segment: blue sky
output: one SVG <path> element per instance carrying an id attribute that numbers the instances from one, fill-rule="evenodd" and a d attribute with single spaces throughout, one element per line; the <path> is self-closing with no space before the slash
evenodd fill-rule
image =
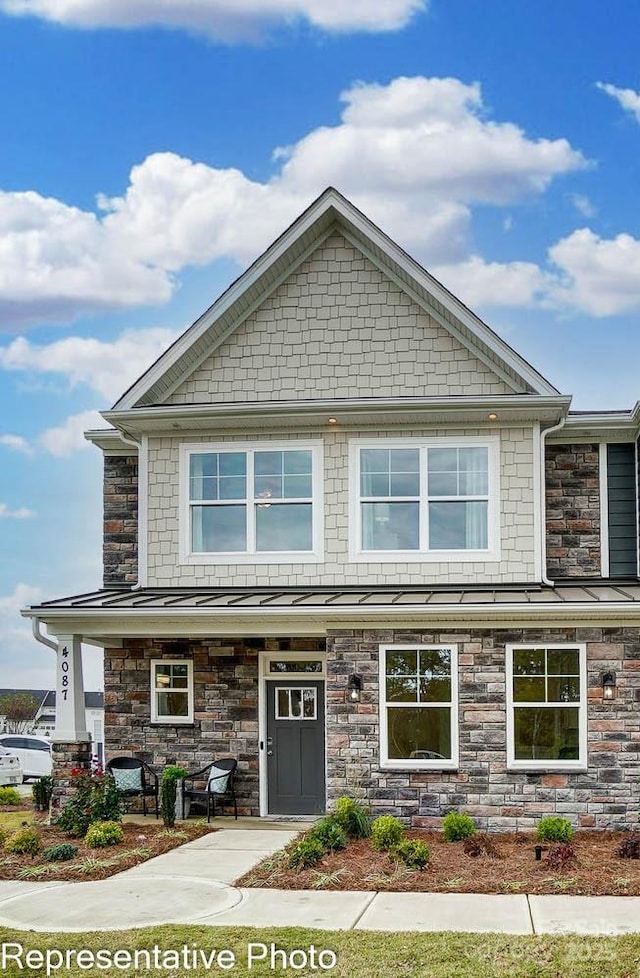
<path id="1" fill-rule="evenodd" d="M 613 8 L 586 0 L 318 0 L 15 0 L 0 1 L 0 685 L 46 686 L 54 681 L 52 655 L 34 642 L 16 610 L 29 601 L 95 588 L 100 582 L 100 456 L 81 437 L 118 395 L 327 184 L 335 185 L 477 312 L 581 408 L 631 407 L 639 396 L 640 314 L 640 81 L 637 64 L 640 8 L 635 0 L 618 0 Z M 100 684 L 99 653 L 86 656 L 88 686 Z"/>

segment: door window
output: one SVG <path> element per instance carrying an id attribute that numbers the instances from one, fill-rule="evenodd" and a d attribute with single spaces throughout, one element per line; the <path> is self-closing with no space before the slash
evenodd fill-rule
<path id="1" fill-rule="evenodd" d="M 278 687 L 276 698 L 276 720 L 317 720 L 317 689 L 313 687 Z"/>

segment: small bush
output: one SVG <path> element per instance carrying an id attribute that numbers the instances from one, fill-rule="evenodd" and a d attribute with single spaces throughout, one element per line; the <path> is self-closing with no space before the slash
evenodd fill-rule
<path id="1" fill-rule="evenodd" d="M 316 838 L 310 837 L 307 835 L 292 848 L 288 855 L 288 864 L 289 868 L 301 870 L 316 865 L 322 858 L 325 854 L 325 849 L 321 842 Z"/>
<path id="2" fill-rule="evenodd" d="M 0 805 L 14 806 L 18 806 L 22 804 L 22 798 L 15 788 L 8 786 L 0 787 Z"/>
<path id="3" fill-rule="evenodd" d="M 175 823 L 175 812 L 177 792 L 177 782 L 186 776 L 188 772 L 182 767 L 175 765 L 168 765 L 163 771 L 160 782 L 160 803 L 163 822 L 166 828 L 172 828 Z"/>
<path id="4" fill-rule="evenodd" d="M 398 846 L 402 839 L 404 834 L 404 827 L 401 821 L 397 818 L 391 815 L 383 815 L 375 819 L 371 826 L 371 835 L 373 848 L 379 850 L 391 850 Z"/>
<path id="5" fill-rule="evenodd" d="M 562 869 L 568 864 L 574 861 L 576 857 L 574 848 L 569 842 L 561 845 L 550 848 L 547 855 L 546 860 L 550 868 L 555 869 Z"/>
<path id="6" fill-rule="evenodd" d="M 422 870 L 426 866 L 430 859 L 430 851 L 427 845 L 420 840 L 404 839 L 394 848 L 394 855 L 398 857 L 408 868 Z"/>
<path id="7" fill-rule="evenodd" d="M 573 837 L 573 829 L 568 819 L 558 816 L 547 816 L 542 818 L 538 824 L 537 829 L 536 836 L 538 840 L 543 841 L 566 843 L 570 842 Z"/>
<path id="8" fill-rule="evenodd" d="M 91 824 L 106 821 L 118 821 L 121 817 L 121 795 L 111 774 L 99 772 L 89 772 L 82 769 L 72 769 L 70 773 L 74 780 L 75 789 L 73 796 L 55 819 L 53 824 L 73 836 L 84 836 Z"/>
<path id="9" fill-rule="evenodd" d="M 5 843 L 8 837 L 8 831 L 1 826 L 0 827 L 0 848 L 4 848 Z"/>
<path id="10" fill-rule="evenodd" d="M 42 847 L 42 842 L 40 834 L 35 828 L 27 826 L 18 830 L 7 839 L 4 847 L 7 852 L 17 855 L 29 855 L 33 857 L 39 852 Z"/>
<path id="11" fill-rule="evenodd" d="M 53 779 L 49 776 L 43 776 L 33 783 L 32 794 L 34 806 L 38 810 L 48 810 L 53 790 Z"/>
<path id="12" fill-rule="evenodd" d="M 307 834 L 306 838 L 313 838 L 320 842 L 325 850 L 334 851 L 344 849 L 347 844 L 347 836 L 343 829 L 333 817 L 329 816 L 319 821 Z"/>
<path id="13" fill-rule="evenodd" d="M 636 836 L 631 836 L 628 838 L 624 839 L 617 849 L 617 857 L 625 859 L 640 859 L 640 837 Z"/>
<path id="14" fill-rule="evenodd" d="M 78 847 L 69 843 L 60 843 L 48 847 L 43 851 L 42 856 L 46 862 L 68 861 L 76 857 L 78 853 Z"/>
<path id="15" fill-rule="evenodd" d="M 477 830 L 475 823 L 471 817 L 465 814 L 450 812 L 444 817 L 442 826 L 445 841 L 452 842 L 463 840 L 475 835 Z"/>
<path id="16" fill-rule="evenodd" d="M 90 826 L 84 838 L 84 842 L 89 846 L 93 848 L 105 847 L 117 844 L 124 841 L 124 833 L 122 828 L 118 823 L 111 821 L 98 822 Z"/>
<path id="17" fill-rule="evenodd" d="M 332 817 L 340 826 L 347 835 L 353 838 L 367 838 L 370 834 L 370 824 L 367 810 L 363 804 L 347 796 L 337 799 Z"/>
<path id="18" fill-rule="evenodd" d="M 488 834 L 484 833 L 480 833 L 466 839 L 463 844 L 463 850 L 466 855 L 473 857 L 477 857 L 484 854 L 493 858 L 500 858 L 500 853 L 494 842 Z"/>

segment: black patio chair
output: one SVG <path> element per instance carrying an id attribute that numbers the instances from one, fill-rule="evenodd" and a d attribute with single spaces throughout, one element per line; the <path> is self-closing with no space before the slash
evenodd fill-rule
<path id="1" fill-rule="evenodd" d="M 206 805 L 207 815 L 207 822 L 210 822 L 211 814 L 215 815 L 215 803 L 228 797 L 233 801 L 235 819 L 238 819 L 237 804 L 234 786 L 234 778 L 238 761 L 234 758 L 224 758 L 212 762 L 201 770 L 188 775 L 181 780 L 182 790 L 183 819 L 185 815 L 185 800 Z"/>
<path id="2" fill-rule="evenodd" d="M 155 799 L 155 817 L 159 819 L 159 780 L 157 775 L 150 766 L 140 759 L 123 756 L 110 759 L 106 765 L 106 770 L 113 776 L 116 786 L 124 798 L 133 797 L 141 797 L 144 817 L 147 813 L 147 807 L 146 800 L 149 796 Z"/>

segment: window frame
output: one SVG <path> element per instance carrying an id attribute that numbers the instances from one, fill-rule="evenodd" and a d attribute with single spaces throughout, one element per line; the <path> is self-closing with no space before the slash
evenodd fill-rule
<path id="1" fill-rule="evenodd" d="M 350 511 L 349 558 L 351 562 L 361 563 L 410 562 L 492 562 L 500 560 L 500 435 L 496 434 L 439 437 L 381 438 L 351 439 L 349 446 L 349 485 Z M 438 550 L 426 548 L 429 498 L 427 488 L 427 453 L 430 448 L 463 448 L 468 447 L 486 447 L 488 454 L 487 549 L 462 549 Z M 362 530 L 360 480 L 360 452 L 362 448 L 395 449 L 418 449 L 420 453 L 419 469 L 420 475 L 419 516 L 419 548 L 410 550 L 365 550 L 362 546 Z M 439 497 L 431 497 L 431 501 L 437 501 Z M 466 501 L 466 497 L 461 497 L 461 501 Z"/>
<path id="2" fill-rule="evenodd" d="M 153 724 L 173 725 L 194 724 L 194 679 L 193 660 L 184 658 L 159 658 L 150 660 L 151 720 Z M 157 692 L 167 692 L 158 688 L 156 681 L 156 668 L 160 665 L 187 665 L 187 673 L 188 715 L 158 715 Z"/>
<path id="3" fill-rule="evenodd" d="M 292 439 L 284 441 L 239 441 L 184 443 L 180 446 L 180 475 L 179 534 L 180 563 L 191 565 L 266 564 L 318 563 L 324 560 L 323 442 L 319 439 L 306 439 L 302 441 Z M 190 457 L 196 454 L 230 453 L 239 452 L 252 455 L 261 451 L 310 451 L 312 462 L 312 492 L 311 501 L 312 549 L 308 551 L 259 551 L 255 549 L 256 541 L 254 511 L 256 503 L 252 490 L 240 504 L 247 507 L 247 549 L 243 551 L 201 552 L 192 550 L 191 508 L 201 502 L 190 498 Z M 250 469 L 253 474 L 253 464 Z"/>
<path id="4" fill-rule="evenodd" d="M 458 643 L 408 643 L 379 645 L 379 751 L 380 769 L 387 770 L 455 770 L 459 767 L 459 720 Z M 451 759 L 400 759 L 388 758 L 388 735 L 386 687 L 386 659 L 388 651 L 438 651 L 448 648 L 451 652 L 451 700 L 448 702 L 393 704 L 393 708 L 417 707 L 426 709 L 450 706 L 451 714 Z"/>
<path id="5" fill-rule="evenodd" d="M 506 644 L 506 725 L 507 769 L 517 771 L 586 771 L 588 755 L 587 729 L 588 717 L 587 686 L 588 682 L 586 644 L 577 642 L 538 643 L 537 642 Z M 580 699 L 566 704 L 543 702 L 532 702 L 522 703 L 513 699 L 513 652 L 521 650 L 557 650 L 577 650 L 579 654 L 580 682 Z M 515 759 L 515 707 L 528 708 L 540 707 L 565 709 L 574 707 L 578 709 L 578 759 L 530 759 Z"/>

